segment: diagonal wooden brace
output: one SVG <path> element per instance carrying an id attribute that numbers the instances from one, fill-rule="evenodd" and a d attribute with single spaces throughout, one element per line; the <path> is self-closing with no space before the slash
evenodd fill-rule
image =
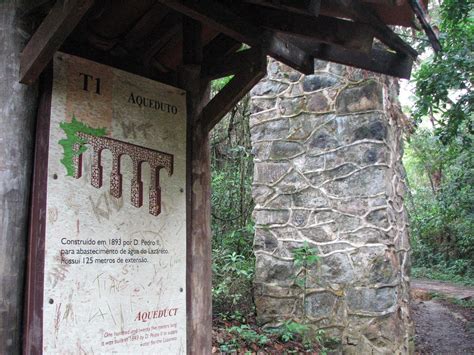
<path id="1" fill-rule="evenodd" d="M 253 58 L 249 58 L 246 66 L 243 62 L 241 70 L 237 72 L 231 80 L 202 110 L 197 122 L 197 126 L 200 126 L 203 132 L 209 132 L 231 109 L 237 102 L 241 100 L 256 83 L 266 75 L 266 56 L 260 48 L 258 49 L 252 49 Z"/>
<path id="2" fill-rule="evenodd" d="M 49 13 L 40 25 L 27 44 L 21 53 L 20 64 L 20 77 L 19 81 L 24 84 L 30 85 L 34 83 L 50 61 L 51 61 L 55 53 L 74 29 L 84 15 L 90 8 L 93 4 L 95 0 L 66 0 L 62 1 L 57 1 Z"/>

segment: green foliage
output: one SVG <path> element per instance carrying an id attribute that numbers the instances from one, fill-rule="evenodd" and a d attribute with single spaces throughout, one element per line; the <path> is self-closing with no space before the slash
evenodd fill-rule
<path id="1" fill-rule="evenodd" d="M 229 336 L 226 340 L 222 339 L 220 341 L 219 347 L 222 352 L 227 353 L 234 353 L 241 350 L 243 346 L 244 347 L 253 347 L 257 346 L 258 348 L 263 347 L 271 341 L 267 335 L 259 333 L 246 324 L 241 324 L 225 328 L 225 330 Z"/>
<path id="2" fill-rule="evenodd" d="M 411 137 L 404 159 L 411 191 L 407 205 L 411 223 L 410 228 L 414 262 L 415 270 L 424 270 L 426 276 L 445 279 L 474 279 L 474 150 L 464 142 L 471 140 L 472 136 L 462 124 L 456 138 L 445 144 L 430 130 L 420 130 Z"/>
<path id="3" fill-rule="evenodd" d="M 212 198 L 213 264 L 213 308 L 215 313 L 228 318 L 239 314 L 245 316 L 254 311 L 252 293 L 255 258 L 252 250 L 254 231 L 254 227 L 251 215 L 254 206 L 251 195 L 251 187 L 253 176 L 253 163 L 251 153 L 248 101 L 248 96 L 236 106 L 212 132 L 211 136 Z M 218 90 L 228 79 L 213 84 L 213 90 Z"/>
<path id="4" fill-rule="evenodd" d="M 307 283 L 309 275 L 310 268 L 314 265 L 319 261 L 319 257 L 317 254 L 317 249 L 310 247 L 307 241 L 305 241 L 302 247 L 292 249 L 292 252 L 294 265 L 299 268 L 300 268 L 294 280 L 296 285 L 302 289 L 303 295 L 303 300 L 302 304 L 303 312 L 303 320 L 306 321 L 306 303 Z"/>
<path id="5" fill-rule="evenodd" d="M 445 281 L 458 284 L 470 286 L 474 286 L 474 279 L 467 276 L 462 276 L 456 273 L 456 268 L 445 267 L 441 261 L 440 264 L 434 266 L 428 267 L 421 266 L 413 267 L 411 273 L 413 278 L 426 278 L 436 280 Z M 416 264 L 420 264 L 418 261 Z"/>
<path id="6" fill-rule="evenodd" d="M 214 304 L 214 311 L 222 315 L 231 319 L 245 320 L 241 312 L 248 313 L 253 312 L 252 292 L 252 285 L 254 270 L 254 262 L 253 258 L 249 258 L 235 252 L 229 252 L 221 254 L 216 250 L 214 250 L 213 271 L 213 284 L 212 293 Z"/>
<path id="7" fill-rule="evenodd" d="M 322 345 L 325 341 L 328 345 L 336 343 L 331 343 L 332 339 L 326 339 L 324 330 L 314 331 L 309 325 L 305 325 L 292 321 L 288 321 L 276 328 L 268 328 L 264 329 L 246 324 L 238 324 L 221 329 L 217 329 L 217 334 L 216 338 L 220 351 L 224 353 L 243 353 L 247 354 L 274 353 L 290 354 L 297 353 L 313 353 L 316 351 L 320 354 L 327 354 L 327 349 Z"/>
<path id="8" fill-rule="evenodd" d="M 474 8 L 472 0 L 444 0 L 439 7 L 439 19 L 440 39 L 443 50 L 437 55 L 432 55 L 424 61 L 414 75 L 414 79 L 416 86 L 416 100 L 412 110 L 412 116 L 420 122 L 427 116 L 437 123 L 436 134 L 446 143 L 456 138 L 463 124 L 470 133 L 474 133 L 473 114 L 474 95 L 473 91 L 474 73 Z M 463 138 L 470 138 L 468 135 Z"/>
<path id="9" fill-rule="evenodd" d="M 440 40 L 443 50 L 437 54 L 425 52 L 424 59 L 414 75 L 415 89 L 415 102 L 411 110 L 412 114 L 419 126 L 416 132 L 410 137 L 404 160 L 411 192 L 407 205 L 411 222 L 410 228 L 414 265 L 413 275 L 446 280 L 468 282 L 474 278 L 474 192 L 473 111 L 474 97 L 473 90 L 474 68 L 474 8 L 472 0 L 443 0 L 439 5 L 432 3 L 431 15 L 440 31 Z M 420 128 L 428 122 L 431 122 L 431 129 Z M 419 47 L 425 51 L 427 47 Z"/>
<path id="10" fill-rule="evenodd" d="M 309 242 L 305 241 L 302 247 L 292 249 L 292 252 L 294 260 L 294 266 L 308 268 L 317 263 L 320 257 L 317 254 L 317 249 L 309 247 L 308 243 Z"/>
<path id="11" fill-rule="evenodd" d="M 294 320 L 286 320 L 280 327 L 267 330 L 271 334 L 276 334 L 279 338 L 279 339 L 285 343 L 292 341 L 297 341 L 302 342 L 307 350 L 313 350 L 315 346 L 319 348 L 321 354 L 325 352 L 325 347 L 322 345 L 325 343 L 326 339 L 325 331 L 321 329 L 317 330 L 312 327 L 311 325 L 293 321 Z"/>
<path id="12" fill-rule="evenodd" d="M 64 152 L 63 158 L 61 162 L 65 167 L 67 172 L 67 176 L 73 176 L 75 171 L 74 170 L 73 157 L 84 153 L 87 149 L 85 145 L 87 142 L 76 135 L 77 132 L 80 132 L 95 136 L 103 136 L 107 134 L 105 128 L 99 128 L 97 129 L 90 127 L 83 123 L 79 121 L 73 115 L 71 122 L 61 122 L 60 127 L 66 134 L 66 139 L 59 140 L 59 144 L 62 145 Z M 75 152 L 74 147 L 77 144 L 79 144 L 79 149 Z"/>
<path id="13" fill-rule="evenodd" d="M 283 323 L 281 327 L 277 328 L 275 332 L 279 335 L 282 341 L 287 342 L 294 340 L 296 340 L 298 336 L 300 337 L 304 337 L 304 335 L 308 333 L 310 329 L 308 325 L 295 322 L 291 320 L 287 320 L 287 321 Z"/>
<path id="14" fill-rule="evenodd" d="M 474 300 L 472 299 L 459 299 L 454 297 L 450 297 L 440 293 L 434 292 L 430 294 L 434 300 L 435 299 L 446 301 L 464 308 L 470 309 L 474 309 Z"/>
<path id="15" fill-rule="evenodd" d="M 214 94 L 218 92 L 232 80 L 234 76 L 232 75 L 230 76 L 224 77 L 219 79 L 213 80 L 211 84 L 211 88 Z"/>
<path id="16" fill-rule="evenodd" d="M 249 325 L 241 325 L 239 326 L 234 326 L 229 328 L 228 331 L 235 334 L 239 337 L 241 341 L 245 342 L 248 345 L 254 344 L 258 344 L 259 346 L 263 346 L 269 342 L 270 340 L 266 335 L 262 334 L 258 334 L 255 330 L 251 329 Z"/>
<path id="17" fill-rule="evenodd" d="M 299 269 L 294 280 L 295 284 L 302 289 L 302 305 L 303 321 L 302 323 L 291 320 L 286 321 L 278 330 L 281 339 L 286 342 L 294 340 L 296 335 L 300 336 L 303 343 L 307 348 L 311 348 L 315 344 L 322 344 L 324 332 L 323 330 L 316 330 L 307 323 L 306 305 L 307 285 L 310 269 L 317 264 L 320 258 L 317 254 L 317 249 L 310 247 L 306 240 L 301 247 L 292 249 L 293 263 Z"/>

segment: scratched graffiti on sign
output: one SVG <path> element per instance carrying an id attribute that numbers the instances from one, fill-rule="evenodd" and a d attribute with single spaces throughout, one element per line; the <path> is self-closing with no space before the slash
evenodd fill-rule
<path id="1" fill-rule="evenodd" d="M 48 354 L 103 354 L 107 353 L 182 354 L 186 353 L 186 199 L 186 129 L 185 96 L 182 90 L 66 54 L 58 53 L 55 58 L 52 97 L 48 165 L 43 306 L 43 353 Z"/>

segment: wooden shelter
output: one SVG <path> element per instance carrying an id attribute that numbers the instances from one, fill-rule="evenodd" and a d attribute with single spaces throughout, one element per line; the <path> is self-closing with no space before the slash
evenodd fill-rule
<path id="1" fill-rule="evenodd" d="M 415 15 L 421 20 L 428 33 L 432 35 L 423 15 L 424 4 L 417 0 L 148 0 L 127 1 L 58 0 L 50 10 L 26 46 L 21 56 L 20 82 L 29 85 L 35 83 L 50 62 L 55 52 L 59 50 L 185 89 L 188 94 L 188 142 L 187 213 L 188 217 L 187 244 L 187 278 L 188 353 L 206 354 L 211 347 L 211 242 L 210 219 L 210 167 L 208 133 L 221 118 L 265 75 L 267 54 L 305 74 L 314 74 L 314 58 L 326 60 L 403 78 L 409 78 L 417 52 L 401 39 L 389 25 L 416 26 Z M 230 75 L 234 78 L 214 97 L 209 100 L 209 85 L 212 80 Z M 35 332 L 33 319 L 26 319 L 26 351 L 34 347 L 28 334 Z M 42 174 L 41 166 L 37 163 L 35 174 Z M 42 127 L 37 129 L 40 145 Z M 49 94 L 43 89 L 43 97 Z M 39 214 L 45 211 L 32 211 Z"/>

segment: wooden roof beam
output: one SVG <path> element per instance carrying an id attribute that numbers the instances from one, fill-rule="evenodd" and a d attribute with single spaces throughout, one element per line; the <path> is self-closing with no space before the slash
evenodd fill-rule
<path id="1" fill-rule="evenodd" d="M 398 52 L 409 56 L 414 59 L 415 59 L 419 53 L 406 43 L 390 28 L 377 16 L 371 8 L 363 4 L 358 0 L 324 0 L 321 5 L 321 14 L 329 16 L 334 16 L 343 13 L 344 17 L 369 25 L 373 28 L 375 37 L 376 37 L 387 46 Z"/>
<path id="2" fill-rule="evenodd" d="M 236 51 L 242 47 L 242 43 L 228 36 L 221 33 L 208 44 L 203 49 L 204 62 L 214 62 L 218 58 L 224 57 Z"/>
<path id="3" fill-rule="evenodd" d="M 151 32 L 158 27 L 161 22 L 169 13 L 169 9 L 165 7 L 160 4 L 155 4 L 152 8 L 147 11 L 135 24 L 131 30 L 124 36 L 123 46 L 128 49 L 132 49 L 136 48 L 140 46 L 141 42 L 144 42 L 149 32 Z"/>
<path id="4" fill-rule="evenodd" d="M 388 6 L 399 6 L 403 5 L 404 1 L 405 0 L 361 0 L 364 2 L 371 3 Z"/>
<path id="5" fill-rule="evenodd" d="M 239 73 L 242 67 L 243 63 L 251 63 L 254 59 L 257 54 L 257 52 L 261 52 L 261 49 L 257 47 L 255 47 L 248 49 L 244 50 L 233 53 L 225 57 L 205 57 L 203 63 L 203 74 L 208 80 L 212 80 L 232 75 Z"/>
<path id="6" fill-rule="evenodd" d="M 262 47 L 267 54 L 295 69 L 307 74 L 314 73 L 314 64 L 312 59 L 305 51 L 270 31 L 254 25 L 247 19 L 241 17 L 219 2 L 212 0 L 201 0 L 197 2 L 188 0 L 157 0 L 161 3 L 189 17 L 206 24 L 227 35 L 239 41 L 252 46 Z"/>
<path id="7" fill-rule="evenodd" d="M 60 1 L 58 0 L 44 20 L 40 25 L 27 44 L 21 54 L 20 63 L 20 82 L 29 85 L 33 84 L 47 65 L 52 59 L 55 53 L 74 29 L 84 15 L 94 3 L 94 0 L 74 0 Z"/>
<path id="8" fill-rule="evenodd" d="M 176 72 L 170 72 L 164 73 L 158 71 L 151 67 L 146 67 L 143 63 L 139 62 L 139 58 L 130 54 L 126 54 L 122 56 L 115 56 L 86 44 L 69 40 L 59 49 L 63 52 L 76 56 L 100 63 L 132 73 L 141 76 L 156 80 L 169 85 L 176 86 Z"/>
<path id="9" fill-rule="evenodd" d="M 276 1 L 272 0 L 246 0 L 247 4 L 248 3 L 259 5 L 267 7 L 286 11 L 291 12 L 303 14 L 310 14 L 314 16 L 319 16 L 321 3 L 321 0 L 304 0 L 300 1 L 288 0 L 280 0 Z"/>
<path id="10" fill-rule="evenodd" d="M 309 39 L 302 39 L 295 36 L 290 36 L 293 41 L 303 48 L 307 49 L 314 58 L 322 60 L 334 62 L 375 72 L 401 78 L 409 79 L 413 64 L 413 59 L 407 55 L 390 52 L 383 49 L 374 47 L 370 53 L 363 53 L 346 50 L 340 47 L 322 43 Z"/>
<path id="11" fill-rule="evenodd" d="M 409 3 L 418 19 L 430 42 L 433 49 L 436 53 L 440 52 L 442 49 L 438 36 L 433 29 L 430 24 L 428 20 L 428 15 L 426 10 L 423 4 L 420 0 L 409 0 Z"/>
<path id="12" fill-rule="evenodd" d="M 154 32 L 154 36 L 147 41 L 145 47 L 146 49 L 143 54 L 143 61 L 145 65 L 149 65 L 153 57 L 159 53 L 163 48 L 166 44 L 174 38 L 179 38 L 181 41 L 181 32 L 182 26 L 180 22 L 176 22 L 168 27 L 163 26 L 158 28 L 156 32 Z"/>
<path id="13" fill-rule="evenodd" d="M 279 32 L 284 32 L 311 38 L 320 42 L 342 46 L 346 48 L 369 53 L 372 48 L 374 34 L 372 28 L 368 25 L 324 16 L 320 16 L 316 18 L 299 14 L 290 13 L 278 10 L 263 8 L 256 11 L 255 20 L 260 22 L 262 26 L 270 28 Z"/>
<path id="14" fill-rule="evenodd" d="M 261 48 L 254 48 L 246 52 L 246 62 L 240 62 L 240 69 L 231 80 L 203 109 L 198 120 L 205 132 L 209 132 L 231 109 L 234 106 L 241 100 L 258 81 L 264 77 L 266 73 L 266 67 L 267 63 L 265 54 Z"/>

